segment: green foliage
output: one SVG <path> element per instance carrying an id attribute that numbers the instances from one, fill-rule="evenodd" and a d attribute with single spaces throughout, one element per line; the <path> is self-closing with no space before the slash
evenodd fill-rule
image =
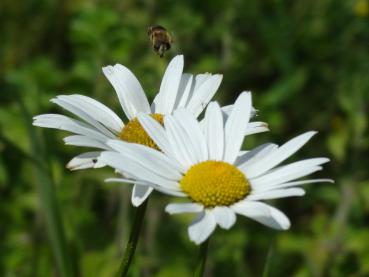
<path id="1" fill-rule="evenodd" d="M 59 263 L 66 263 L 72 269 L 64 276 L 113 276 L 119 266 L 132 218 L 129 186 L 114 186 L 104 183 L 104 179 L 114 174 L 109 168 L 71 172 L 64 165 L 82 150 L 63 145 L 62 138 L 67 134 L 51 130 L 29 129 L 30 117 L 37 114 L 62 111 L 48 101 L 59 94 L 81 93 L 101 101 L 123 116 L 113 89 L 102 74 L 101 67 L 108 64 L 121 63 L 133 70 L 151 100 L 159 88 L 161 77 L 170 58 L 179 53 L 185 54 L 185 71 L 194 73 L 209 72 L 225 74 L 217 99 L 223 104 L 230 104 L 242 90 L 253 90 L 254 105 L 259 110 L 258 119 L 269 123 L 271 132 L 248 137 L 245 148 L 269 141 L 282 143 L 295 135 L 308 130 L 318 130 L 319 134 L 292 159 L 327 155 L 332 161 L 319 176 L 332 177 L 336 184 L 311 184 L 305 198 L 279 200 L 275 204 L 289 215 L 293 224 L 291 230 L 278 233 L 242 217 L 231 231 L 217 230 L 211 240 L 206 276 L 261 276 L 271 243 L 274 250 L 268 263 L 269 276 L 369 276 L 369 197 L 368 114 L 369 92 L 369 0 L 337 1 L 333 0 L 311 1 L 256 0 L 248 1 L 94 1 L 90 0 L 66 1 L 33 0 L 19 1 L 1 0 L 0 7 L 0 276 L 62 276 Z M 171 199 L 155 193 L 150 203 L 138 251 L 131 270 L 131 276 L 192 276 L 198 248 L 188 240 L 186 227 L 191 218 L 165 215 L 163 208 Z M 152 24 L 161 24 L 171 31 L 176 42 L 163 60 L 153 53 L 147 39 L 147 27 Z M 59 215 L 63 225 L 54 230 L 52 221 Z M 66 236 L 66 243 L 54 241 L 58 232 Z M 43 185 L 51 191 L 45 195 Z"/>

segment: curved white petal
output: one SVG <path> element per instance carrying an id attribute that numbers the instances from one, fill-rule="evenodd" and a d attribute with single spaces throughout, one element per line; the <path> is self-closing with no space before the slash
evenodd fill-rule
<path id="1" fill-rule="evenodd" d="M 280 184 L 294 180 L 308 175 L 318 171 L 322 170 L 322 166 L 315 166 L 307 169 L 303 169 L 299 171 L 297 171 L 285 176 L 274 180 L 269 183 L 266 183 L 262 185 L 258 185 L 257 183 L 254 183 L 252 179 L 250 180 L 252 188 L 259 191 L 263 190 L 267 190 L 272 187 L 274 187 Z"/>
<path id="2" fill-rule="evenodd" d="M 271 172 L 256 178 L 252 178 L 252 183 L 255 188 L 272 186 L 277 184 L 286 182 L 294 179 L 303 177 L 316 171 L 320 169 L 318 166 L 329 161 L 329 158 L 311 158 L 313 159 L 308 159 L 292 163 L 273 170 Z"/>
<path id="3" fill-rule="evenodd" d="M 133 179 L 121 178 L 109 178 L 104 181 L 108 183 L 114 182 L 118 183 L 135 184 L 145 186 L 149 186 L 156 190 L 160 192 L 171 196 L 182 197 L 187 197 L 187 195 L 179 191 L 171 190 L 146 181 L 138 181 Z M 130 174 L 119 172 L 119 170 L 115 170 L 120 174 L 126 176 Z M 134 175 L 130 177 L 134 178 Z"/>
<path id="4" fill-rule="evenodd" d="M 116 134 L 120 132 L 124 126 L 124 124 L 120 118 L 109 108 L 101 103 L 97 101 L 92 98 L 82 95 L 75 94 L 67 96 L 71 99 L 75 99 L 81 109 L 85 111 L 89 111 L 88 114 L 92 116 L 97 121 L 101 123 L 106 127 L 111 130 Z"/>
<path id="5" fill-rule="evenodd" d="M 159 97 L 156 101 L 155 105 L 155 109 L 156 113 L 166 114 L 170 114 L 173 110 L 177 96 L 184 66 L 184 62 L 183 55 L 178 55 L 172 59 L 167 68 L 164 74 L 161 84 L 159 92 Z"/>
<path id="6" fill-rule="evenodd" d="M 173 162 L 165 155 L 159 151 L 139 144 L 132 143 L 128 143 L 123 141 L 117 140 L 109 140 L 107 144 L 113 149 L 117 151 L 123 155 L 128 159 L 130 159 L 140 164 L 149 170 L 154 172 L 159 175 L 167 179 L 174 180 L 179 180 L 182 178 L 182 174 L 178 170 Z"/>
<path id="7" fill-rule="evenodd" d="M 191 224 L 188 229 L 188 233 L 191 241 L 192 241 L 197 244 L 200 244 L 206 240 L 211 234 L 215 229 L 216 225 L 216 222 L 214 216 L 210 213 L 206 211 L 206 212 L 201 213 L 199 217 L 194 220 Z"/>
<path id="8" fill-rule="evenodd" d="M 214 160 L 222 160 L 224 152 L 224 140 L 223 117 L 218 102 L 211 102 L 208 106 L 205 113 L 204 123 L 203 128 L 204 126 L 204 131 L 208 147 L 209 155 L 209 159 Z"/>
<path id="9" fill-rule="evenodd" d="M 234 105 L 234 107 L 226 123 L 225 128 L 225 151 L 223 160 L 231 164 L 233 164 L 235 161 L 241 148 L 244 137 L 244 132 L 248 123 L 250 117 L 251 105 L 251 92 L 243 92 L 237 99 Z"/>
<path id="10" fill-rule="evenodd" d="M 137 207 L 139 206 L 146 200 L 153 190 L 153 188 L 152 187 L 139 184 L 135 184 L 132 191 L 132 195 L 131 199 L 133 206 Z"/>
<path id="11" fill-rule="evenodd" d="M 283 230 L 289 229 L 291 224 L 289 220 L 284 213 L 273 207 L 261 202 L 251 201 L 244 201 L 234 204 L 231 208 L 237 213 L 243 215 L 269 227 L 276 229 Z"/>
<path id="12" fill-rule="evenodd" d="M 178 168 L 182 173 L 186 172 L 186 167 L 181 162 L 181 160 L 177 159 L 175 154 L 167 137 L 167 135 L 164 129 L 158 122 L 148 115 L 144 114 L 139 114 L 138 119 L 141 125 L 147 133 L 152 139 L 160 149 L 165 154 L 174 161 L 176 161 L 175 165 L 176 164 Z"/>
<path id="13" fill-rule="evenodd" d="M 199 213 L 203 211 L 204 209 L 203 205 L 202 205 L 195 203 L 171 203 L 166 206 L 165 211 L 170 214 L 189 213 Z"/>
<path id="14" fill-rule="evenodd" d="M 71 145 L 75 146 L 88 147 L 98 148 L 106 150 L 110 150 L 110 149 L 106 144 L 99 141 L 93 138 L 80 135 L 74 135 L 66 137 L 63 139 L 66 145 Z"/>
<path id="15" fill-rule="evenodd" d="M 216 74 L 206 78 L 200 85 L 197 77 L 196 81 L 197 85 L 196 84 L 192 95 L 190 95 L 190 98 L 186 108 L 197 117 L 204 109 L 210 101 L 215 94 L 219 87 L 221 83 L 223 76 L 219 74 Z"/>
<path id="16" fill-rule="evenodd" d="M 249 178 L 253 178 L 259 176 L 282 162 L 293 154 L 301 148 L 316 132 L 310 131 L 296 137 L 292 139 L 274 151 L 270 154 L 259 160 L 249 165 L 245 169 L 245 173 Z"/>
<path id="17" fill-rule="evenodd" d="M 268 124 L 264 122 L 250 122 L 247 126 L 244 133 L 244 136 L 246 136 L 263 132 L 269 131 Z"/>
<path id="18" fill-rule="evenodd" d="M 55 98 L 50 100 L 52 102 L 60 106 L 70 112 L 74 114 L 84 120 L 92 126 L 97 129 L 102 133 L 107 136 L 111 138 L 115 138 L 115 135 L 102 124 L 98 121 L 98 114 L 94 111 L 90 109 L 82 109 L 81 106 L 81 100 L 76 99 L 72 97 L 64 95 L 60 95 Z"/>
<path id="19" fill-rule="evenodd" d="M 176 159 L 181 161 L 181 162 L 187 169 L 191 166 L 197 162 L 195 151 L 192 144 L 188 141 L 186 132 L 183 129 L 178 123 L 171 115 L 167 115 L 164 119 L 164 124 L 167 136 L 174 154 L 175 154 Z"/>
<path id="20" fill-rule="evenodd" d="M 221 109 L 223 113 L 225 118 L 226 118 L 226 120 L 232 111 L 234 107 L 234 104 L 229 105 L 223 106 L 222 105 Z M 251 114 L 250 116 L 251 118 L 256 116 L 257 114 L 257 110 L 253 107 L 251 107 Z"/>
<path id="21" fill-rule="evenodd" d="M 186 141 L 191 144 L 194 150 L 193 155 L 197 158 L 197 162 L 201 162 L 208 159 L 208 150 L 206 140 L 200 127 L 199 123 L 192 114 L 187 111 L 183 109 L 179 109 L 174 112 L 173 116 L 181 127 L 185 136 Z"/>
<path id="22" fill-rule="evenodd" d="M 104 141 L 110 138 L 102 133 L 94 129 L 89 125 L 83 122 L 71 118 L 63 115 L 55 114 L 43 114 L 34 117 L 33 125 L 40 127 L 58 129 L 68 131 L 76 134 L 83 135 L 102 141 Z"/>
<path id="23" fill-rule="evenodd" d="M 235 162 L 235 165 L 239 165 L 238 166 L 241 171 L 245 170 L 246 173 L 247 171 L 247 166 L 252 163 L 262 158 L 273 151 L 279 147 L 275 144 L 269 143 L 265 143 L 253 149 L 252 150 L 238 156 Z"/>
<path id="24" fill-rule="evenodd" d="M 138 112 L 150 113 L 151 111 L 150 106 L 144 91 L 141 85 L 133 73 L 127 68 L 119 64 L 114 65 L 116 66 L 107 66 L 102 69 L 104 74 L 114 88 L 117 94 L 120 103 L 124 112 L 129 119 L 133 119 Z"/>
<path id="25" fill-rule="evenodd" d="M 138 181 L 144 181 L 157 186 L 165 188 L 169 190 L 180 191 L 178 182 L 173 181 L 168 179 L 145 167 L 143 164 L 135 162 L 135 161 L 124 155 L 124 153 L 119 153 L 110 151 L 102 152 L 100 157 L 101 161 L 117 170 L 121 172 L 127 173 L 131 176 Z"/>
<path id="26" fill-rule="evenodd" d="M 248 200 L 265 200 L 283 198 L 297 196 L 301 196 L 305 195 L 305 190 L 301 188 L 288 188 L 286 189 L 279 189 L 267 191 L 259 192 L 256 191 L 252 194 L 247 197 Z"/>
<path id="27" fill-rule="evenodd" d="M 211 210 L 215 219 L 219 226 L 224 229 L 229 229 L 235 224 L 236 220 L 236 216 L 233 210 L 228 207 L 220 206 L 218 206 Z"/>
<path id="28" fill-rule="evenodd" d="M 79 155 L 73 158 L 66 166 L 68 169 L 73 170 L 78 170 L 90 168 L 100 168 L 105 166 L 105 164 L 98 160 L 99 157 L 101 152 L 95 151 L 93 152 L 87 152 Z"/>
<path id="29" fill-rule="evenodd" d="M 263 189 L 257 189 L 257 191 L 264 191 L 273 189 L 278 189 L 292 187 L 297 186 L 314 183 L 320 183 L 324 182 L 329 183 L 334 183 L 334 180 L 330 179 L 311 179 L 307 180 L 297 181 L 284 183 L 273 185 Z"/>
<path id="30" fill-rule="evenodd" d="M 193 75 L 191 74 L 183 73 L 182 76 L 179 88 L 179 90 L 175 106 L 174 109 L 183 108 L 187 105 L 191 90 L 193 82 Z"/>

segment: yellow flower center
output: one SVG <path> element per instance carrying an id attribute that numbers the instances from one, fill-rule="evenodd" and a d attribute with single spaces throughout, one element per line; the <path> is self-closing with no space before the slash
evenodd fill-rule
<path id="1" fill-rule="evenodd" d="M 160 151 L 160 149 L 159 148 L 146 132 L 141 125 L 137 118 L 134 118 L 128 122 L 121 131 L 118 136 L 121 140 L 133 143 L 136 143 L 144 145 L 155 149 Z M 162 114 L 151 114 L 150 116 L 162 125 L 163 125 L 163 118 L 164 118 Z"/>
<path id="2" fill-rule="evenodd" d="M 243 173 L 236 167 L 228 163 L 220 161 L 205 161 L 192 166 L 183 177 L 180 181 L 180 185 L 183 191 L 195 202 L 203 204 L 205 207 L 228 206 L 245 198 L 246 195 L 249 194 L 251 188 L 249 182 Z"/>

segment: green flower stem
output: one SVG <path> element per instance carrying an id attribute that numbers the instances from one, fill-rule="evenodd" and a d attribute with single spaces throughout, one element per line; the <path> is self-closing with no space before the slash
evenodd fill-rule
<path id="1" fill-rule="evenodd" d="M 130 234 L 128 243 L 127 244 L 125 251 L 124 256 L 121 263 L 119 271 L 118 276 L 121 277 L 127 276 L 129 268 L 133 259 L 135 252 L 142 225 L 148 202 L 148 199 L 137 208 Z"/>
<path id="2" fill-rule="evenodd" d="M 204 272 L 206 262 L 207 258 L 207 253 L 209 241 L 209 239 L 208 239 L 200 245 L 198 258 L 197 263 L 195 270 L 194 276 L 197 277 L 202 277 Z"/>
<path id="3" fill-rule="evenodd" d="M 270 245 L 264 266 L 262 277 L 267 277 L 271 274 L 270 273 L 271 262 L 274 250 L 274 239 L 273 239 Z"/>

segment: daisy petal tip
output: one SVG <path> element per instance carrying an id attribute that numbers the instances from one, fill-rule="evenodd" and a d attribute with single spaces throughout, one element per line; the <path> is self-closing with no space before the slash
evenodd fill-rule
<path id="1" fill-rule="evenodd" d="M 291 225 L 290 221 L 286 222 L 286 224 L 282 225 L 281 226 L 281 230 L 285 231 L 290 229 Z"/>
<path id="2" fill-rule="evenodd" d="M 215 74 L 211 76 L 217 84 L 219 86 L 222 81 L 223 77 L 223 74 Z"/>
<path id="3" fill-rule="evenodd" d="M 102 67 L 102 70 L 105 75 L 110 75 L 112 74 L 114 70 L 113 66 L 109 65 Z"/>
<path id="4" fill-rule="evenodd" d="M 291 225 L 291 222 L 287 216 L 283 213 L 279 211 L 275 211 L 275 210 L 271 212 L 273 213 L 275 219 L 277 219 L 279 230 L 286 230 L 290 229 Z"/>
<path id="5" fill-rule="evenodd" d="M 318 133 L 318 131 L 312 130 L 313 131 L 309 131 L 305 134 L 309 134 L 310 138 L 314 136 Z"/>
<path id="6" fill-rule="evenodd" d="M 67 163 L 65 167 L 70 170 L 73 171 L 77 170 L 78 169 L 74 167 L 71 163 L 70 161 L 68 164 Z"/>
<path id="7" fill-rule="evenodd" d="M 178 54 L 180 55 L 177 55 L 172 59 L 177 61 L 178 60 L 180 62 L 184 61 L 184 55 L 182 54 Z"/>
<path id="8" fill-rule="evenodd" d="M 135 207 L 139 207 L 147 198 L 148 194 L 146 197 L 137 197 L 133 195 L 132 196 L 131 201 L 133 206 Z"/>
<path id="9" fill-rule="evenodd" d="M 139 207 L 142 203 L 144 201 L 140 201 L 142 200 L 137 198 L 132 198 L 132 200 L 131 201 L 133 206 L 135 207 Z"/>
<path id="10" fill-rule="evenodd" d="M 174 65 L 182 68 L 184 67 L 184 56 L 182 55 L 176 55 L 170 62 L 168 66 L 169 67 L 170 65 Z"/>

